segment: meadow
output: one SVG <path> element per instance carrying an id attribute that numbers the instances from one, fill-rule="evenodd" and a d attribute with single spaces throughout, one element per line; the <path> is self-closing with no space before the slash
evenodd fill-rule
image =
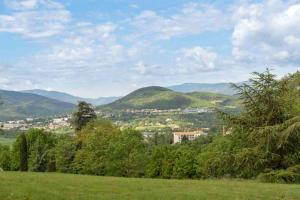
<path id="1" fill-rule="evenodd" d="M 245 200 L 249 199 L 277 200 L 275 199 L 293 200 L 300 199 L 300 185 L 292 184 L 278 184 L 262 183 L 251 180 L 236 180 L 232 179 L 208 180 L 177 180 L 155 179 L 131 178 L 107 177 L 53 173 L 5 172 L 0 172 L 0 200 L 80 200 L 127 199 L 162 199 L 166 200 L 171 199 L 197 199 L 232 200 L 240 199 Z"/>
<path id="2" fill-rule="evenodd" d="M 6 145 L 10 146 L 14 143 L 16 139 L 14 138 L 12 138 L 0 137 L 0 145 Z"/>

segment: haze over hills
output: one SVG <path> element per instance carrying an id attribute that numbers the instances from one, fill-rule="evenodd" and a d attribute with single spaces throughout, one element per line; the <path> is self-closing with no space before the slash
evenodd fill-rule
<path id="1" fill-rule="evenodd" d="M 77 104 L 78 101 L 85 101 L 92 104 L 96 106 L 110 103 L 120 98 L 121 97 L 109 97 L 91 98 L 85 98 L 72 95 L 67 93 L 55 91 L 50 91 L 38 89 L 33 89 L 35 90 L 26 90 L 22 91 L 22 92 L 40 95 L 46 97 L 54 99 L 61 101 L 70 103 L 75 104 Z"/>
<path id="2" fill-rule="evenodd" d="M 72 112 L 76 109 L 75 105 L 70 103 L 64 102 L 49 98 L 34 94 L 25 93 L 13 91 L 0 90 L 0 120 L 11 120 L 24 118 L 29 117 L 43 117 L 48 116 L 59 115 L 68 113 Z"/>
<path id="3" fill-rule="evenodd" d="M 224 94 L 229 95 L 234 95 L 235 93 L 234 89 L 232 88 L 232 84 L 230 83 L 184 83 L 184 84 L 169 86 L 168 88 L 175 91 L 180 92 L 186 93 L 189 92 L 208 92 Z M 235 84 L 239 85 L 244 83 L 248 83 L 246 82 L 242 82 L 238 83 Z"/>
<path id="4" fill-rule="evenodd" d="M 231 105 L 236 105 L 236 98 L 228 95 L 210 93 L 206 92 L 200 92 L 184 93 L 172 91 L 172 90 L 167 88 L 155 86 L 152 86 L 139 89 L 116 101 L 112 103 L 98 107 L 98 109 L 173 109 L 180 108 L 203 107 L 211 107 Z"/>

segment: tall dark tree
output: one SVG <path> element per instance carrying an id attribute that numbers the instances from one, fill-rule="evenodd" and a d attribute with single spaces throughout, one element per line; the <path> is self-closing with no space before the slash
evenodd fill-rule
<path id="1" fill-rule="evenodd" d="M 92 109 L 92 105 L 83 101 L 80 101 L 78 104 L 78 110 L 74 113 L 73 114 L 73 121 L 72 119 L 73 126 L 76 132 L 80 131 L 87 123 L 95 119 L 96 119 L 97 116 L 93 108 Z"/>
<path id="2" fill-rule="evenodd" d="M 300 116 L 290 107 L 298 104 L 290 103 L 299 101 L 300 91 L 297 89 L 298 85 L 294 82 L 295 76 L 290 76 L 285 80 L 277 80 L 274 74 L 267 69 L 264 73 L 253 73 L 254 77 L 250 81 L 251 84 L 245 84 L 241 86 L 235 86 L 243 103 L 243 112 L 239 115 L 221 114 L 225 122 L 231 129 L 231 137 L 234 143 L 235 148 L 240 150 L 235 155 L 235 165 L 238 172 L 239 176 L 246 178 L 252 177 L 267 168 L 275 169 L 286 168 L 290 166 L 290 160 L 297 160 L 293 163 L 299 163 L 299 159 L 289 159 L 299 153 L 300 137 Z M 291 84 L 290 81 L 296 85 Z"/>
<path id="3" fill-rule="evenodd" d="M 28 169 L 28 153 L 27 142 L 26 137 L 24 133 L 23 132 L 20 136 L 20 171 L 27 171 Z"/>

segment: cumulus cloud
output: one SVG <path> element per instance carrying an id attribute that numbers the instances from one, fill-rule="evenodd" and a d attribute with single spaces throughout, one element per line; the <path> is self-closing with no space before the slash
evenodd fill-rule
<path id="1" fill-rule="evenodd" d="M 7 7 L 14 10 L 30 10 L 37 9 L 43 7 L 49 9 L 63 9 L 64 7 L 62 4 L 51 0 L 5 0 L 4 2 Z"/>
<path id="2" fill-rule="evenodd" d="M 237 6 L 234 10 L 234 16 L 235 24 L 232 36 L 232 52 L 235 59 L 242 61 L 259 63 L 265 65 L 283 65 L 299 63 L 300 59 L 300 11 L 300 4 L 293 1 L 270 0 L 268 1 L 264 1 L 260 3 L 243 3 Z"/>
<path id="3" fill-rule="evenodd" d="M 52 43 L 51 47 L 46 51 L 30 58 L 27 62 L 32 65 L 37 66 L 36 69 L 43 73 L 48 73 L 50 72 L 55 73 L 59 72 L 67 76 L 80 72 L 82 76 L 82 73 L 94 73 L 98 71 L 102 71 L 106 69 L 114 66 L 124 61 L 128 61 L 132 56 L 133 54 L 130 48 L 118 43 L 116 39 L 116 31 L 118 28 L 116 24 L 111 23 L 97 24 L 99 25 L 84 23 L 80 23 L 69 32 L 65 33 L 64 39 Z M 43 68 L 38 67 L 43 66 Z"/>
<path id="4" fill-rule="evenodd" d="M 199 46 L 194 46 L 196 47 L 182 49 L 179 54 L 180 54 L 176 59 L 177 64 L 178 66 L 179 72 L 186 73 L 193 73 L 209 71 L 216 70 L 219 61 L 216 53 L 205 49 Z"/>
<path id="5" fill-rule="evenodd" d="M 130 13 L 127 19 L 119 20 L 112 17 L 110 22 L 83 19 L 84 17 L 77 21 L 59 0 L 6 0 L 7 12 L 0 14 L 0 32 L 15 33 L 21 35 L 23 39 L 38 40 L 42 39 L 48 46 L 40 52 L 36 52 L 31 56 L 20 58 L 11 66 L 6 67 L 0 77 L 0 84 L 8 88 L 37 87 L 41 84 L 55 88 L 55 85 L 84 85 L 89 88 L 94 82 L 95 88 L 100 79 L 110 84 L 114 83 L 116 88 L 120 85 L 149 84 L 158 84 L 172 80 L 197 82 L 198 78 L 208 82 L 216 77 L 221 77 L 223 81 L 231 81 L 237 74 L 243 81 L 249 73 L 255 70 L 263 70 L 265 66 L 289 66 L 300 62 L 300 2 L 295 0 L 286 1 L 282 0 L 242 1 L 233 6 L 220 8 L 212 5 L 206 5 L 199 3 L 190 3 L 164 10 L 143 10 L 133 17 Z M 226 50 L 221 49 L 225 45 L 220 45 L 220 50 L 216 43 L 210 44 L 212 39 L 207 33 L 218 32 L 211 37 L 219 36 L 225 40 Z M 129 5 L 131 9 L 141 10 L 135 4 Z M 230 75 L 222 77 L 228 71 Z M 227 39 L 223 36 L 232 34 Z M 203 37 L 197 41 L 196 37 Z"/>
<path id="6" fill-rule="evenodd" d="M 10 1 L 5 1 L 9 8 L 16 10 L 11 14 L 0 14 L 0 32 L 18 33 L 27 38 L 44 38 L 59 34 L 65 29 L 65 27 L 71 19 L 71 14 L 69 11 L 65 10 L 62 4 L 53 1 L 47 0 L 14 0 Z"/>
<path id="7" fill-rule="evenodd" d="M 213 31 L 217 31 L 224 28 L 228 27 L 229 21 L 229 16 L 225 15 L 222 11 L 212 6 L 205 5 L 196 3 L 187 4 L 176 14 L 168 16 L 161 15 L 156 12 L 151 10 L 147 10 L 143 11 L 137 16 L 132 20 L 132 24 L 138 29 L 139 35 L 154 35 L 158 39 L 168 39 L 172 37 L 197 34 L 205 32 Z"/>

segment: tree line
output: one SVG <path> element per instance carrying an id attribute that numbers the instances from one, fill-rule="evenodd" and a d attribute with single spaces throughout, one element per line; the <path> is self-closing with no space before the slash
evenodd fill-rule
<path id="1" fill-rule="evenodd" d="M 243 106 L 242 112 L 238 114 L 230 114 L 223 111 L 216 111 L 226 130 L 227 135 L 217 129 L 216 133 L 200 137 L 194 141 L 184 141 L 180 144 L 171 144 L 170 140 L 156 134 L 153 139 L 145 140 L 141 132 L 131 129 L 122 130 L 109 121 L 102 119 L 97 119 L 96 115 L 90 105 L 83 102 L 79 103 L 78 110 L 73 116 L 74 135 L 55 135 L 44 130 L 32 129 L 23 134 L 19 135 L 12 148 L 0 146 L 0 167 L 4 170 L 12 170 L 50 172 L 54 171 L 68 173 L 131 177 L 172 178 L 219 178 L 223 177 L 252 179 L 256 178 L 261 181 L 285 183 L 300 183 L 300 72 L 289 74 L 279 80 L 268 70 L 263 73 L 254 73 L 250 83 L 235 87 Z"/>

